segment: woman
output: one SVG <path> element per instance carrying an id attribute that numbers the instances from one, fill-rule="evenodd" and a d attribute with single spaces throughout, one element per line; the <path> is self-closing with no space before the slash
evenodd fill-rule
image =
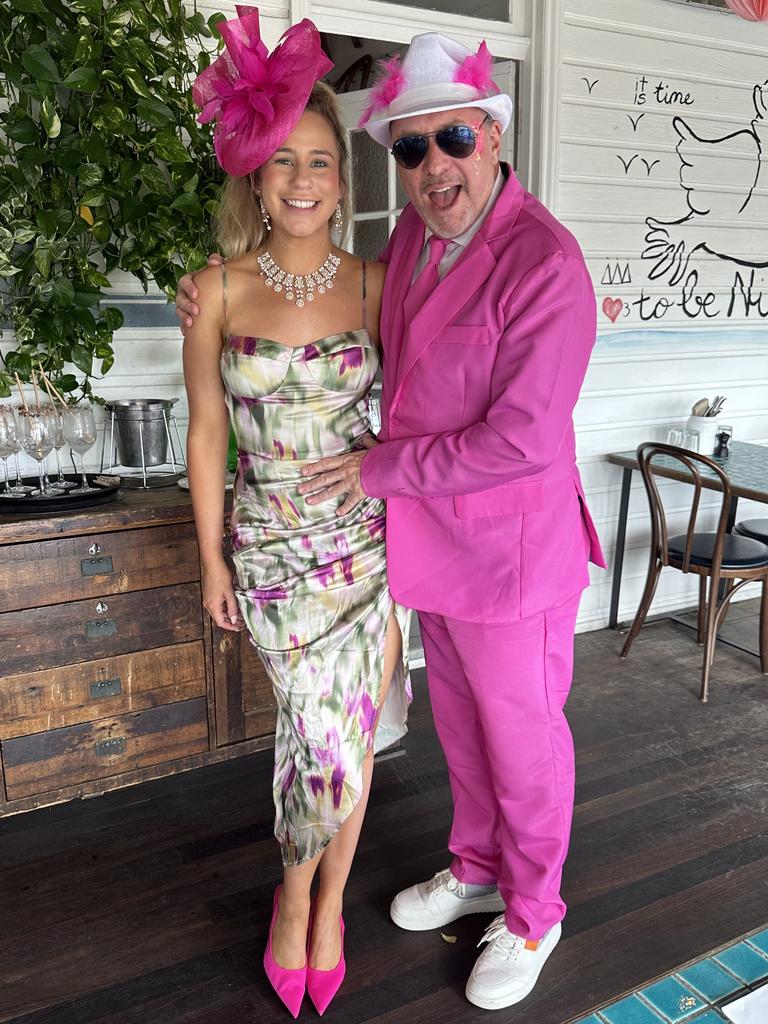
<path id="1" fill-rule="evenodd" d="M 196 277 L 201 312 L 184 338 L 184 371 L 189 401 L 188 468 L 203 569 L 204 604 L 222 629 L 247 627 L 273 683 L 278 708 L 274 784 L 276 831 L 283 858 L 283 883 L 276 893 L 264 965 L 271 983 L 293 1015 L 297 1016 L 305 988 L 322 1014 L 344 975 L 342 901 L 370 789 L 374 732 L 380 746 L 402 736 L 410 693 L 405 658 L 406 612 L 393 603 L 386 584 L 383 501 L 368 498 L 344 515 L 299 493 L 302 465 L 370 443 L 367 396 L 377 368 L 378 321 L 384 267 L 363 262 L 332 245 L 331 229 L 342 229 L 349 200 L 349 157 L 334 93 L 317 79 L 330 67 L 311 21 L 291 28 L 271 56 L 260 42 L 257 11 L 243 8 L 238 19 L 221 26 L 228 52 L 197 79 L 194 95 L 204 121 L 216 118 L 215 146 L 219 161 L 229 173 L 218 217 L 219 243 L 228 260 L 223 267 L 208 267 Z M 225 463 L 230 420 L 238 442 L 238 467 L 231 521 L 237 591 L 221 549 Z M 311 907 L 310 891 L 316 872 L 320 882 Z"/>

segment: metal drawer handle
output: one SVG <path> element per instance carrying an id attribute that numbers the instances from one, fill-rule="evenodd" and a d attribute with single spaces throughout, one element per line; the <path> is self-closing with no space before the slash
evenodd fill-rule
<path id="1" fill-rule="evenodd" d="M 96 756 L 101 757 L 108 757 L 120 754 L 125 753 L 126 749 L 126 737 L 123 736 L 101 741 L 96 743 Z"/>
<path id="2" fill-rule="evenodd" d="M 88 550 L 92 556 L 101 554 L 101 546 L 97 543 L 93 543 Z"/>
<path id="3" fill-rule="evenodd" d="M 118 695 L 122 693 L 121 679 L 119 676 L 90 683 L 90 695 L 92 699 L 101 699 Z"/>
<path id="4" fill-rule="evenodd" d="M 103 556 L 81 560 L 81 576 L 88 577 L 104 575 L 109 575 L 114 572 L 112 556 Z"/>
<path id="5" fill-rule="evenodd" d="M 93 639 L 107 637 L 117 634 L 118 630 L 118 624 L 116 618 L 93 620 L 86 622 L 85 631 L 87 639 Z"/>

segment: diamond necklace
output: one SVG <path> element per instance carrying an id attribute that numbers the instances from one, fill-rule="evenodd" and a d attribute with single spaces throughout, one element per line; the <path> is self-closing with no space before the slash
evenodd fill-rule
<path id="1" fill-rule="evenodd" d="M 265 280 L 265 285 L 278 293 L 285 290 L 285 299 L 300 308 L 304 307 L 305 303 L 314 301 L 316 292 L 321 295 L 333 287 L 333 282 L 342 259 L 330 252 L 320 268 L 307 275 L 294 275 L 285 271 L 274 261 L 269 252 L 265 252 L 257 258 L 260 274 Z"/>

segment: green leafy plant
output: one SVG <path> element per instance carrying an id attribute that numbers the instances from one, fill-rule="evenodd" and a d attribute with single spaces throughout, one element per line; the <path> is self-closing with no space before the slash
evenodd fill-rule
<path id="1" fill-rule="evenodd" d="M 215 210 L 221 174 L 213 156 L 211 127 L 198 125 L 189 89 L 193 78 L 210 63 L 216 24 L 225 18 L 220 13 L 207 20 L 195 9 L 190 13 L 180 0 L 5 0 L 0 6 L 0 269 L 3 322 L 12 328 L 17 343 L 0 368 L 0 396 L 8 395 L 14 372 L 26 381 L 39 362 L 58 388 L 71 396 L 94 396 L 91 380 L 108 372 L 114 361 L 113 334 L 124 322 L 119 308 L 101 305 L 102 290 L 110 287 L 109 275 L 115 268 L 134 274 L 146 289 L 151 279 L 171 297 L 183 268 L 201 266 L 211 248 L 210 219 Z"/>

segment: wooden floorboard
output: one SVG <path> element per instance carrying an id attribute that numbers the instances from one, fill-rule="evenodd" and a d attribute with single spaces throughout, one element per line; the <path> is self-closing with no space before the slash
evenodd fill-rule
<path id="1" fill-rule="evenodd" d="M 569 906 L 564 937 L 533 995 L 521 1006 L 489 1016 L 466 1003 L 462 990 L 487 918 L 467 918 L 444 930 L 458 941 L 448 944 L 439 933 L 405 933 L 390 923 L 387 911 L 393 893 L 445 866 L 451 804 L 444 764 L 434 735 L 422 673 L 416 673 L 416 699 L 404 755 L 377 765 L 370 808 L 347 895 L 348 977 L 326 1018 L 332 1024 L 473 1024 L 490 1019 L 508 1024 L 562 1024 L 768 922 L 768 679 L 759 674 L 756 658 L 719 646 L 708 706 L 697 701 L 701 651 L 689 629 L 671 621 L 658 621 L 643 629 L 627 662 L 618 658 L 622 637 L 606 630 L 577 637 L 576 680 L 568 708 L 578 755 L 577 808 L 563 891 Z M 0 822 L 0 1022 L 27 1024 L 280 1024 L 290 1019 L 271 993 L 260 966 L 278 863 L 272 832 L 271 752 L 262 753 L 93 799 L 20 815 Z M 735 643 L 757 647 L 756 602 L 735 605 L 724 628 Z M 299 1021 L 317 1019 L 307 1002 Z"/>

